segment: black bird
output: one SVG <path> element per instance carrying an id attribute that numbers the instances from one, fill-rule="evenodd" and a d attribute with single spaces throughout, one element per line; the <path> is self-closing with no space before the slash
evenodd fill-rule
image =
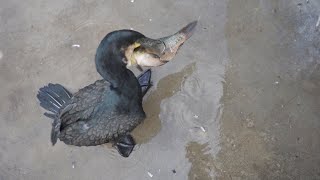
<path id="1" fill-rule="evenodd" d="M 142 99 L 150 86 L 151 71 L 147 70 L 136 78 L 134 74 L 127 67 L 131 65 L 144 66 L 158 66 L 167 62 L 173 58 L 182 44 L 191 36 L 196 26 L 197 22 L 192 22 L 175 34 L 165 38 L 155 39 L 148 38 L 138 32 L 130 30 L 120 30 L 109 33 L 104 38 L 97 49 L 95 58 L 96 68 L 98 72 L 103 78 L 87 86 L 73 94 L 59 84 L 49 84 L 39 89 L 37 96 L 40 102 L 40 106 L 49 111 L 43 114 L 53 120 L 51 134 L 51 141 L 54 146 L 58 138 L 66 144 L 78 146 L 93 146 L 102 144 L 112 142 L 123 157 L 128 157 L 135 146 L 135 142 L 130 133 L 134 128 L 142 122 L 146 115 L 142 107 Z"/>

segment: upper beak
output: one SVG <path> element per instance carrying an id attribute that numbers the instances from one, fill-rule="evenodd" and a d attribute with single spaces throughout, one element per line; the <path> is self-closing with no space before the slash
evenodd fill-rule
<path id="1" fill-rule="evenodd" d="M 143 51 L 143 53 L 152 54 L 152 60 L 153 62 L 156 57 L 159 61 L 163 62 L 161 65 L 173 59 L 176 54 L 185 41 L 189 39 L 193 34 L 196 28 L 195 28 L 197 24 L 197 21 L 193 21 L 183 28 L 174 34 L 169 36 L 157 39 L 143 38 L 136 41 L 140 44 L 140 48 L 138 50 L 140 55 L 141 55 L 141 51 Z M 145 66 L 145 63 L 139 63 L 139 60 L 137 61 L 138 65 Z M 149 67 L 150 66 L 159 66 L 159 64 L 151 65 L 153 64 L 147 63 Z M 143 56 L 144 60 L 142 61 L 148 61 L 147 57 L 150 57 L 148 56 Z"/>
<path id="2" fill-rule="evenodd" d="M 169 61 L 170 60 L 175 56 L 179 49 L 183 44 L 186 41 L 192 36 L 196 28 L 197 22 L 198 21 L 193 21 L 173 35 L 158 39 L 163 42 L 165 46 L 165 48 L 160 57 L 161 60 Z"/>

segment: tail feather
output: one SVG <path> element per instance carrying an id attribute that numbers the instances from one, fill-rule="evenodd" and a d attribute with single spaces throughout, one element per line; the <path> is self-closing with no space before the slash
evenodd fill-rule
<path id="1" fill-rule="evenodd" d="M 51 141 L 52 145 L 55 145 L 59 136 L 60 133 L 61 121 L 59 117 L 56 117 L 53 122 L 52 124 L 51 137 Z"/>
<path id="2" fill-rule="evenodd" d="M 65 102 L 65 100 L 69 100 L 72 96 L 72 94 L 62 86 L 58 84 L 54 84 L 56 85 L 50 83 L 49 85 L 50 89 L 47 89 L 51 92 L 56 96 L 60 97 L 61 98 L 57 100 L 61 100 L 64 104 Z"/>
<path id="3" fill-rule="evenodd" d="M 49 118 L 52 119 L 54 119 L 58 116 L 55 114 L 53 114 L 45 112 L 44 115 Z"/>
<path id="4" fill-rule="evenodd" d="M 52 119 L 53 119 L 51 134 L 51 141 L 53 145 L 56 143 L 60 133 L 61 119 L 60 121 L 59 114 L 60 110 L 64 105 L 67 102 L 71 99 L 72 95 L 69 91 L 65 89 L 62 85 L 58 84 L 51 84 L 51 83 L 39 89 L 37 96 L 40 102 L 40 106 L 46 110 L 51 112 L 52 113 L 45 112 L 44 115 Z"/>

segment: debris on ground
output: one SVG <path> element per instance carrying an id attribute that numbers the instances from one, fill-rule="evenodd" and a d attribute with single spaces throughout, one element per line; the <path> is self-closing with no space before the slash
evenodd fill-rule
<path id="1" fill-rule="evenodd" d="M 72 167 L 74 170 L 76 163 L 74 160 L 72 163 Z"/>
<path id="2" fill-rule="evenodd" d="M 318 19 L 316 23 L 316 29 L 320 24 L 320 16 L 319 14 Z"/>
<path id="3" fill-rule="evenodd" d="M 73 44 L 72 47 L 76 47 L 79 48 L 81 46 L 78 44 Z"/>
<path id="4" fill-rule="evenodd" d="M 252 119 L 247 118 L 246 121 L 247 123 L 247 127 L 250 128 L 254 127 L 254 123 Z"/>
<path id="5" fill-rule="evenodd" d="M 148 171 L 149 172 L 147 172 L 150 177 L 152 178 L 153 176 L 153 174 Z"/>

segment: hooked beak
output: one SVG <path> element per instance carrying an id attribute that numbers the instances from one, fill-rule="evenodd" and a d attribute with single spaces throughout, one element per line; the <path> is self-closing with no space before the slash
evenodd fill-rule
<path id="1" fill-rule="evenodd" d="M 195 28 L 197 24 L 197 21 L 195 21 L 190 23 L 186 26 L 173 35 L 158 39 L 164 43 L 165 47 L 163 54 L 160 57 L 161 60 L 170 61 L 175 56 L 179 49 L 183 44 L 186 41 L 192 36 L 196 28 Z"/>
<path id="2" fill-rule="evenodd" d="M 178 51 L 185 41 L 189 39 L 193 34 L 196 28 L 197 21 L 193 21 L 173 35 L 157 39 L 151 39 L 146 37 L 138 40 L 137 42 L 140 46 L 134 50 L 133 55 L 138 66 L 160 66 L 166 63 L 174 58 Z"/>

